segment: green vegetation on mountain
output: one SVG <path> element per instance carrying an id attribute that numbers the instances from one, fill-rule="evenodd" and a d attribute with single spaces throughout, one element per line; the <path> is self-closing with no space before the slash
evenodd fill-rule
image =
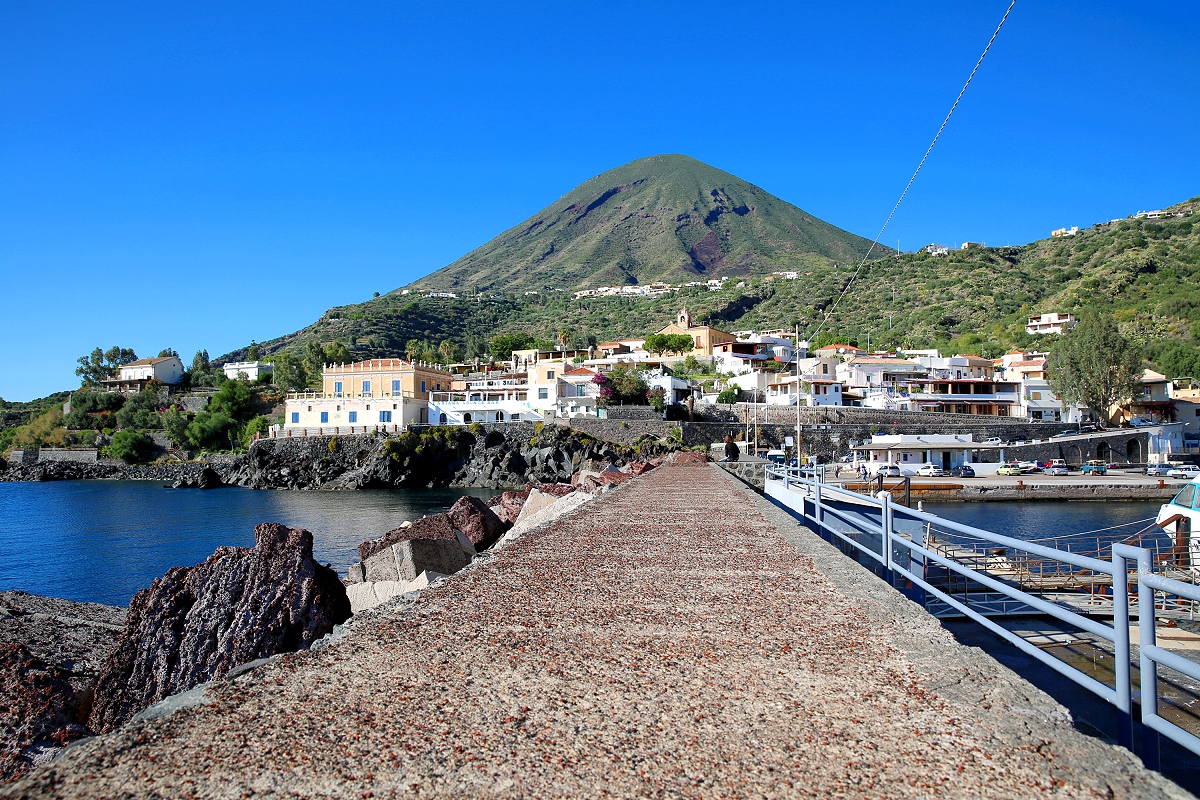
<path id="1" fill-rule="evenodd" d="M 1200 371 L 1200 214 L 1158 221 L 1126 219 L 1083 230 L 1073 237 L 1052 238 L 1017 247 L 960 249 L 937 258 L 923 251 L 889 256 L 868 263 L 820 333 L 819 342 L 836 340 L 877 347 L 939 348 L 994 357 L 1013 347 L 1050 346 L 1051 340 L 1025 334 L 1025 318 L 1033 313 L 1099 311 L 1115 317 L 1123 334 L 1135 341 L 1171 377 Z M 264 354 L 284 352 L 301 355 L 310 342 L 325 347 L 342 342 L 356 358 L 402 356 L 413 342 L 424 342 L 432 353 L 444 339 L 457 344 L 466 359 L 486 357 L 492 337 L 581 347 L 614 338 L 654 334 L 672 320 L 682 305 L 699 321 L 729 330 L 801 327 L 802 336 L 811 336 L 854 271 L 855 265 L 831 261 L 803 270 L 795 280 L 769 275 L 729 281 L 718 292 L 695 286 L 658 298 L 588 297 L 575 300 L 565 292 L 544 292 L 537 295 L 491 292 L 456 298 L 432 298 L 394 293 L 359 304 L 334 308 L 306 329 L 261 345 Z M 1200 210 L 1200 197 L 1175 208 Z"/>
<path id="2" fill-rule="evenodd" d="M 511 292 L 583 289 L 660 281 L 679 283 L 725 276 L 746 276 L 780 270 L 810 269 L 835 262 L 860 261 L 871 242 L 833 226 L 747 182 L 685 155 L 660 155 L 637 160 L 585 182 L 549 206 L 446 267 L 410 285 L 414 290 L 468 292 L 496 290 Z"/>

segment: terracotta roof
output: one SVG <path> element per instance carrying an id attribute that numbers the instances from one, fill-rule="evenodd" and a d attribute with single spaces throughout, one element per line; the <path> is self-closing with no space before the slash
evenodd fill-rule
<path id="1" fill-rule="evenodd" d="M 581 367 L 566 370 L 562 375 L 581 375 L 586 374 L 593 375 L 597 374 L 594 370 Z"/>
<path id="2" fill-rule="evenodd" d="M 151 365 L 178 358 L 175 356 L 169 356 L 167 357 L 160 357 L 140 359 L 123 365 L 121 367 L 146 366 Z"/>

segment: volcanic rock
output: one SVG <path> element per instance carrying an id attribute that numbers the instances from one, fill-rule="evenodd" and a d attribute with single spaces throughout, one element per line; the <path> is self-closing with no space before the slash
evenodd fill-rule
<path id="1" fill-rule="evenodd" d="M 255 548 L 220 547 L 201 565 L 175 568 L 133 598 L 120 640 L 106 661 L 98 681 L 89 726 L 99 732 L 109 732 L 143 709 L 167 697 L 228 673 L 231 668 L 262 657 L 305 649 L 350 616 L 350 603 L 336 573 L 312 560 L 313 534 L 271 522 L 257 526 Z"/>
<path id="2" fill-rule="evenodd" d="M 37 658 L 21 643 L 0 644 L 0 780 L 10 780 L 24 773 L 42 759 L 73 740 L 90 735 L 90 731 L 78 723 L 79 703 L 64 671 Z"/>
<path id="3" fill-rule="evenodd" d="M 528 496 L 528 490 L 521 491 L 507 491 L 495 496 L 488 501 L 488 506 L 503 523 L 514 523 L 518 516 L 524 503 Z"/>
<path id="4" fill-rule="evenodd" d="M 447 513 L 451 523 L 468 538 L 476 550 L 482 550 L 492 545 L 508 527 L 481 499 L 471 496 L 463 496 L 458 499 Z"/>

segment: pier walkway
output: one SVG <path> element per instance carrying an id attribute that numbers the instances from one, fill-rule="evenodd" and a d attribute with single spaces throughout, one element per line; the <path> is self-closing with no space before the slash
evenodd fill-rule
<path id="1" fill-rule="evenodd" d="M 84 743 L 0 795 L 78 797 L 412 796 L 983 797 L 1189 797 L 1179 786 L 1143 769 L 1133 754 L 1075 731 L 1062 707 L 979 651 L 959 645 L 927 614 L 713 465 L 677 465 L 651 471 L 543 530 L 530 533 L 422 595 L 415 606 L 358 618 L 348 636 L 325 649 L 287 656 L 207 691 L 208 702 Z"/>

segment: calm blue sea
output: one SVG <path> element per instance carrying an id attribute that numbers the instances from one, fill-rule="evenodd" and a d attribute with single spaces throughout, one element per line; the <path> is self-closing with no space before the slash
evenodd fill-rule
<path id="1" fill-rule="evenodd" d="M 0 483 L 0 590 L 17 590 L 74 600 L 127 605 L 132 596 L 172 567 L 201 563 L 220 545 L 254 546 L 254 527 L 261 522 L 276 522 L 313 531 L 315 557 L 343 574 L 356 559 L 357 544 L 398 526 L 404 520 L 448 509 L 458 497 L 468 493 L 486 498 L 498 493 L 492 490 L 446 489 L 334 492 L 267 491 L 230 488 L 205 491 L 167 489 L 156 483 L 116 481 L 64 481 L 37 483 Z"/>

